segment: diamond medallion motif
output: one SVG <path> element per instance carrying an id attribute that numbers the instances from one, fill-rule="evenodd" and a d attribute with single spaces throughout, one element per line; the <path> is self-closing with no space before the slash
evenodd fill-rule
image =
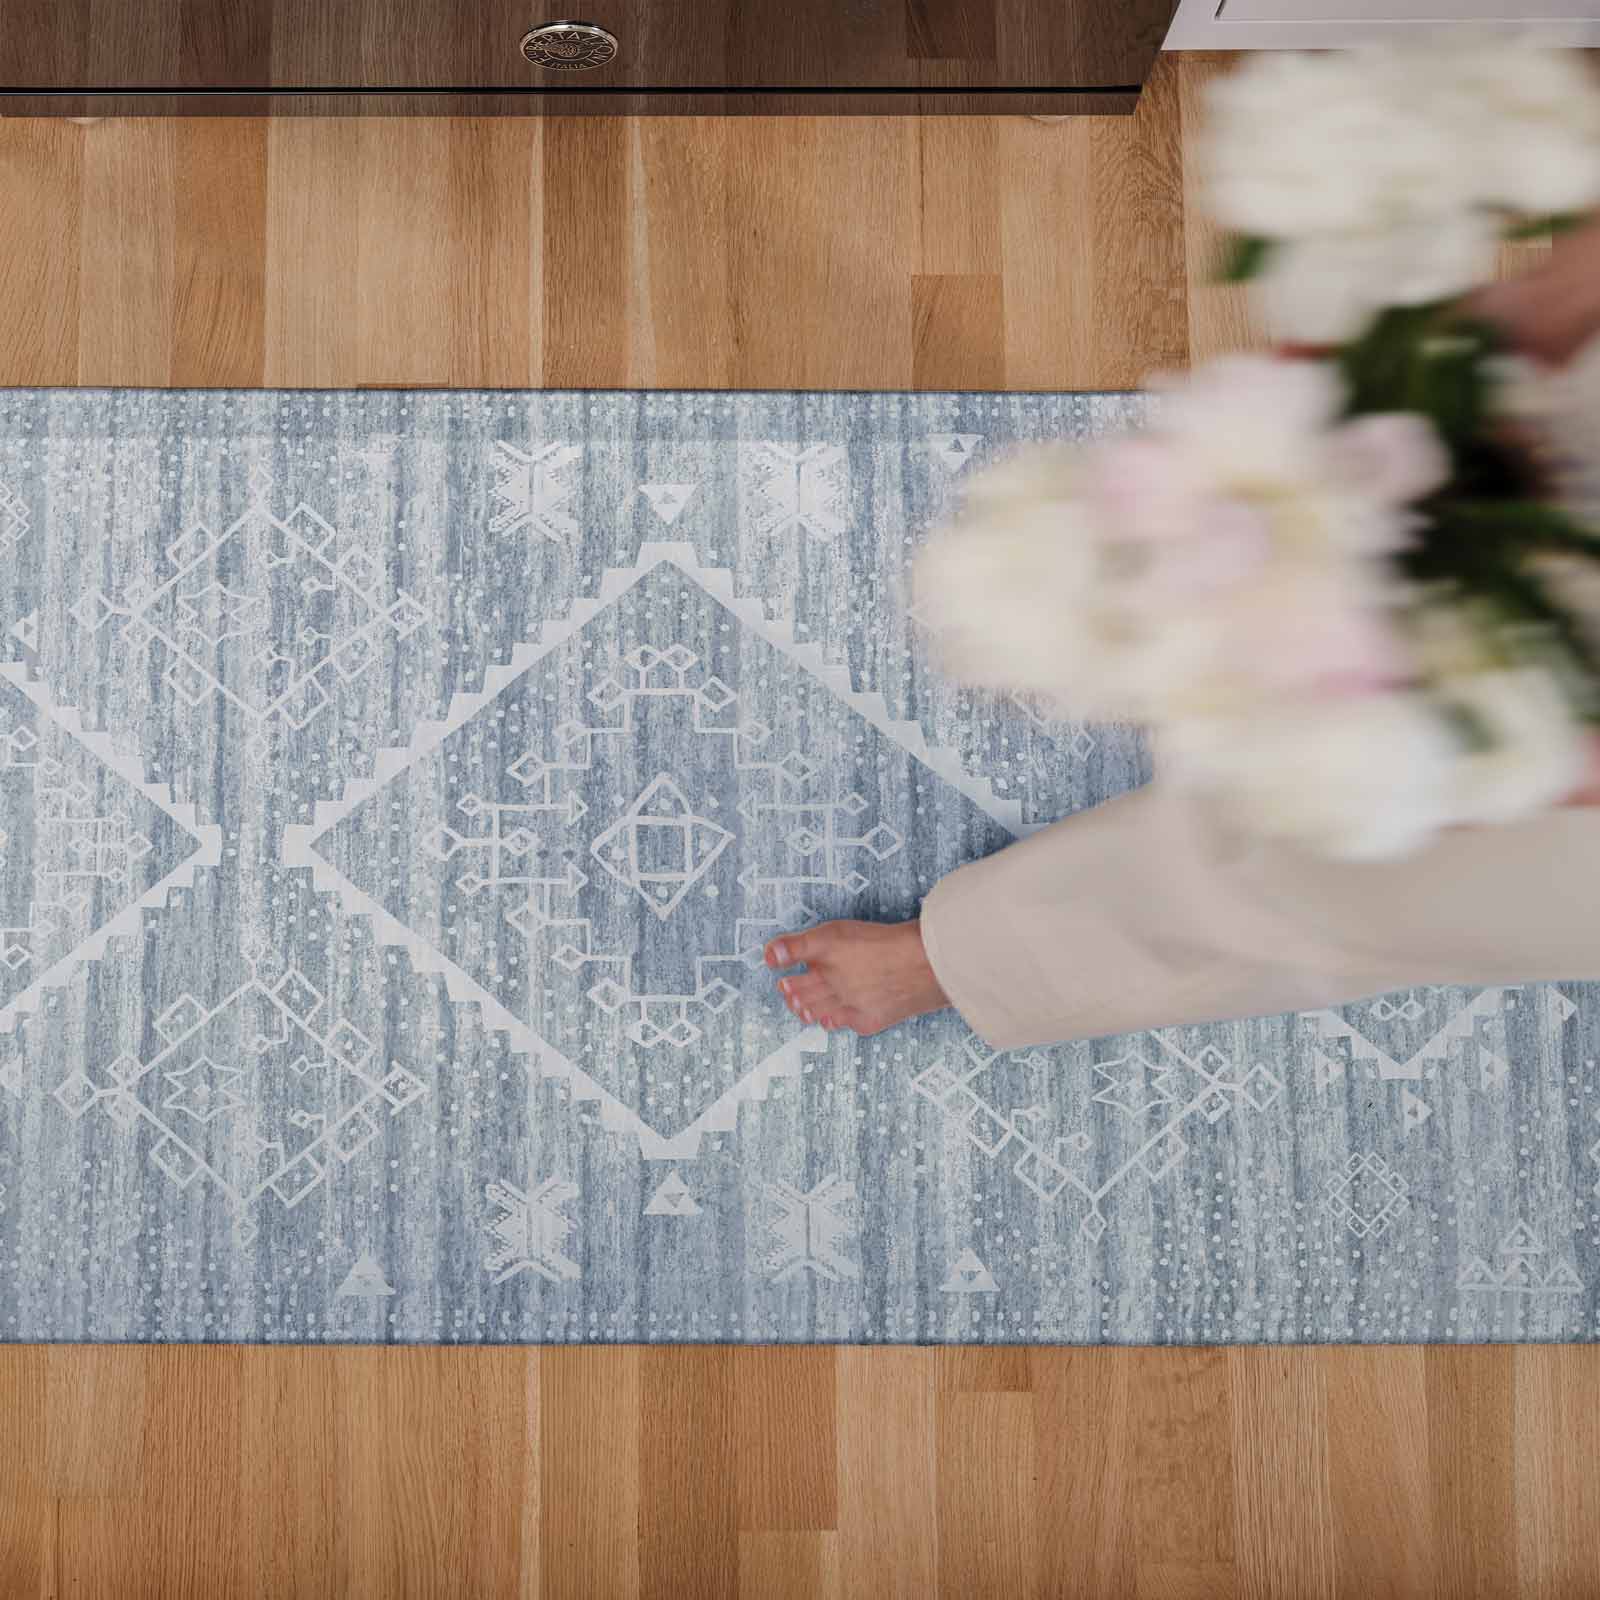
<path id="1" fill-rule="evenodd" d="M 895 727 L 862 715 L 842 675 L 800 671 L 782 653 L 796 647 L 673 546 L 674 558 L 646 561 L 606 603 L 578 609 L 572 627 L 507 671 L 502 682 L 468 705 L 432 750 L 414 752 L 394 778 L 306 840 L 310 860 L 356 904 L 371 904 L 420 965 L 455 971 L 515 1024 L 531 1055 L 599 1098 L 611 1125 L 634 1132 L 653 1154 L 691 1153 L 703 1130 L 727 1125 L 740 1101 L 763 1097 L 773 1075 L 789 1076 L 820 1042 L 783 1009 L 760 957 L 766 940 L 832 916 L 909 914 L 926 885 L 911 874 L 905 824 L 882 815 L 884 785 L 947 784 L 905 747 Z M 941 802 L 964 810 L 970 829 L 999 843 L 1007 832 L 960 791 Z M 409 874 L 380 870 L 395 859 L 413 863 Z"/>
<path id="2" fill-rule="evenodd" d="M 681 789 L 666 774 L 660 774 L 637 797 L 625 816 L 593 842 L 590 853 L 613 878 L 634 890 L 660 919 L 670 916 L 688 892 L 702 878 L 734 838 L 733 833 L 694 813 Z"/>

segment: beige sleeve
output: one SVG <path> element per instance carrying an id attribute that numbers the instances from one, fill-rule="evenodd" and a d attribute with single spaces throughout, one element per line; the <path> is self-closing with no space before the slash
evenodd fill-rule
<path id="1" fill-rule="evenodd" d="M 1561 979 L 1600 979 L 1600 809 L 1570 809 L 1522 825 L 1454 832 L 1416 856 L 1385 864 L 1342 864 L 1234 835 L 1186 795 L 1159 782 L 1077 815 L 942 880 L 924 901 L 921 926 L 931 965 L 954 1005 L 979 1036 L 1006 1048 L 1170 1025 L 1341 1004 L 1390 989 L 1429 983 L 1509 983 Z"/>

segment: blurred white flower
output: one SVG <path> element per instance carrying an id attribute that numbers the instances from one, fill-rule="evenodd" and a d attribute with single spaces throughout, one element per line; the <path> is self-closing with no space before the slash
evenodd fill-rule
<path id="1" fill-rule="evenodd" d="M 1162 745 L 1172 779 L 1208 793 L 1241 829 L 1341 859 L 1372 860 L 1405 854 L 1445 826 L 1507 823 L 1526 819 L 1571 797 L 1592 774 L 1593 738 L 1552 674 L 1536 666 L 1464 673 L 1437 686 L 1318 701 L 1286 699 L 1244 718 L 1193 719 L 1163 730 Z"/>
<path id="2" fill-rule="evenodd" d="M 1600 562 L 1568 554 L 1553 554 L 1536 555 L 1529 563 L 1530 570 L 1543 584 L 1550 595 L 1572 618 L 1580 635 L 1595 654 L 1600 657 Z"/>
<path id="3" fill-rule="evenodd" d="M 1062 684 L 1082 685 L 1084 715 L 1114 714 L 1091 687 L 1116 680 L 1119 668 L 1102 635 L 1095 528 L 1076 489 L 1076 477 L 1041 451 L 992 468 L 974 481 L 959 534 L 936 541 L 920 558 L 916 581 L 916 615 L 937 638 L 945 670 L 964 681 L 1008 690 L 1046 692 Z"/>
<path id="4" fill-rule="evenodd" d="M 917 611 L 952 674 L 976 684 L 1045 697 L 1068 719 L 1126 719 L 1154 725 L 1172 780 L 1206 790 L 1243 829 L 1343 859 L 1380 859 L 1413 850 L 1443 826 L 1512 821 L 1569 798 L 1584 784 L 1594 748 L 1577 697 L 1547 636 L 1448 582 L 1410 583 L 1391 558 L 1411 540 L 1418 504 L 1449 479 L 1450 459 L 1430 422 L 1416 413 L 1343 418 L 1341 384 L 1332 364 L 1237 356 L 1153 385 L 1161 394 L 1151 427 L 1134 435 L 1027 450 L 971 479 L 962 512 L 926 549 L 916 569 Z"/>
<path id="5" fill-rule="evenodd" d="M 1082 718 L 1112 717 L 1166 723 L 1184 716 L 1226 714 L 1287 692 L 1348 693 L 1373 689 L 1409 675 L 1403 642 L 1389 615 L 1390 584 L 1379 558 L 1405 543 L 1412 503 L 1443 482 L 1449 463 L 1428 422 L 1411 415 L 1338 422 L 1342 391 L 1331 367 L 1242 356 L 1215 363 L 1184 381 L 1157 379 L 1164 392 L 1157 424 L 1141 435 L 1025 454 L 973 480 L 963 513 L 921 558 L 916 577 L 918 615 L 933 633 L 946 670 L 973 683 L 1052 696 Z"/>
<path id="6" fill-rule="evenodd" d="M 1506 215 L 1535 216 L 1582 210 L 1600 202 L 1600 93 L 1573 52 L 1544 48 L 1526 39 L 1468 31 L 1413 46 L 1306 55 L 1263 53 L 1212 86 L 1202 150 L 1210 210 L 1231 230 L 1277 241 L 1256 287 L 1275 335 L 1302 343 L 1333 343 L 1352 337 L 1381 308 L 1453 298 L 1490 279 Z"/>
<path id="7" fill-rule="evenodd" d="M 1320 345 L 1341 343 L 1357 336 L 1385 307 L 1421 305 L 1457 297 L 1491 279 L 1494 273 L 1501 229 L 1488 212 L 1464 209 L 1449 214 L 1356 231 L 1314 234 L 1285 241 L 1274 253 L 1256 285 L 1257 297 L 1273 334 L 1291 342 Z"/>
<path id="8" fill-rule="evenodd" d="M 1468 718 L 1484 744 L 1460 754 L 1453 767 L 1450 807 L 1454 822 L 1497 824 L 1525 819 L 1566 799 L 1583 784 L 1589 772 L 1591 753 L 1589 730 L 1575 717 L 1571 702 L 1555 678 L 1543 668 L 1528 666 L 1492 672 L 1482 672 L 1446 681 L 1440 688 L 1441 700 Z"/>
<path id="9" fill-rule="evenodd" d="M 1209 792 L 1225 814 L 1241 829 L 1344 860 L 1375 860 L 1403 855 L 1421 845 L 1449 818 L 1457 745 L 1447 725 L 1421 693 L 1395 691 L 1316 702 L 1288 701 L 1245 718 L 1182 725 L 1169 731 L 1165 746 L 1177 780 Z"/>
<path id="10" fill-rule="evenodd" d="M 1499 413 L 1516 419 L 1537 436 L 1555 502 L 1592 527 L 1600 528 L 1600 336 L 1592 337 L 1561 367 L 1551 367 L 1513 355 L 1498 358 L 1501 385 L 1496 402 Z M 1587 582 L 1581 607 L 1600 629 L 1600 592 Z"/>
<path id="11" fill-rule="evenodd" d="M 1428 89 L 1437 104 L 1440 121 L 1451 120 L 1473 136 L 1473 144 L 1461 156 L 1470 160 L 1473 198 L 1480 204 L 1528 216 L 1583 211 L 1600 202 L 1600 95 L 1580 51 L 1540 47 L 1535 40 L 1483 39 L 1468 30 L 1433 41 L 1423 61 Z M 1396 59 L 1414 64 L 1410 52 Z"/>
<path id="12" fill-rule="evenodd" d="M 1224 225 L 1239 232 L 1279 239 L 1369 230 L 1423 215 L 1442 215 L 1471 202 L 1473 189 L 1452 140 L 1456 128 L 1432 114 L 1432 103 L 1399 82 L 1388 52 L 1358 50 L 1309 54 L 1262 52 L 1210 86 L 1201 150 L 1211 211 Z"/>

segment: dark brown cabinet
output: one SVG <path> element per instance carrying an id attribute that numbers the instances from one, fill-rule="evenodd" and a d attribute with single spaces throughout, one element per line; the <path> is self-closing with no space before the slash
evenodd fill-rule
<path id="1" fill-rule="evenodd" d="M 550 66 L 527 59 L 521 46 L 531 29 L 571 19 L 533 0 L 0 0 L 0 109 L 59 110 L 255 110 L 708 111 L 1112 111 L 1129 109 L 1170 21 L 1174 0 L 580 0 L 580 20 L 615 38 L 591 53 L 604 64 L 584 65 L 586 35 L 559 42 Z"/>

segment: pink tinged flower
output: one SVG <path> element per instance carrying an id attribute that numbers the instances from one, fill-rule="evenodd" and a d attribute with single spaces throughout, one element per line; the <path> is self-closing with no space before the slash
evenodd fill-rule
<path id="1" fill-rule="evenodd" d="M 1117 539 L 1160 541 L 1184 536 L 1191 524 L 1194 501 L 1200 491 L 1178 453 L 1166 439 L 1150 435 L 1133 435 L 1104 440 L 1089 451 L 1086 491 L 1109 537 Z"/>
<path id="2" fill-rule="evenodd" d="M 1162 395 L 1158 425 L 1197 474 L 1217 483 L 1243 478 L 1258 481 L 1267 470 L 1280 482 L 1299 481 L 1313 464 L 1326 427 L 1338 414 L 1344 391 L 1337 373 L 1325 363 L 1246 355 L 1222 357 L 1188 375 L 1153 374 L 1146 385 Z"/>
<path id="3" fill-rule="evenodd" d="M 1360 417 L 1334 429 L 1328 445 L 1330 471 L 1371 499 L 1390 504 L 1408 504 L 1422 499 L 1448 481 L 1451 460 L 1431 421 L 1418 414 L 1394 413 Z"/>
<path id="4" fill-rule="evenodd" d="M 1308 679 L 1310 687 L 1321 695 L 1332 696 L 1368 694 L 1395 686 L 1406 679 L 1410 663 L 1396 631 L 1381 613 L 1353 608 L 1340 613 L 1328 613 L 1317 619 L 1310 631 L 1309 653 L 1314 670 Z"/>
<path id="5" fill-rule="evenodd" d="M 1154 554 L 1149 571 L 1139 587 L 1152 602 L 1178 601 L 1197 593 L 1212 594 L 1241 584 L 1258 575 L 1271 559 L 1273 546 L 1271 517 L 1261 508 L 1245 500 L 1211 497 L 1192 504 L 1187 537 L 1165 541 Z"/>
<path id="6" fill-rule="evenodd" d="M 1332 585 L 1314 581 L 1283 586 L 1274 592 L 1270 607 L 1257 609 L 1254 627 L 1241 627 L 1235 638 L 1235 665 L 1273 694 L 1308 694 L 1328 698 L 1367 694 L 1395 686 L 1409 678 L 1412 666 L 1400 635 L 1384 611 L 1352 602 Z"/>

